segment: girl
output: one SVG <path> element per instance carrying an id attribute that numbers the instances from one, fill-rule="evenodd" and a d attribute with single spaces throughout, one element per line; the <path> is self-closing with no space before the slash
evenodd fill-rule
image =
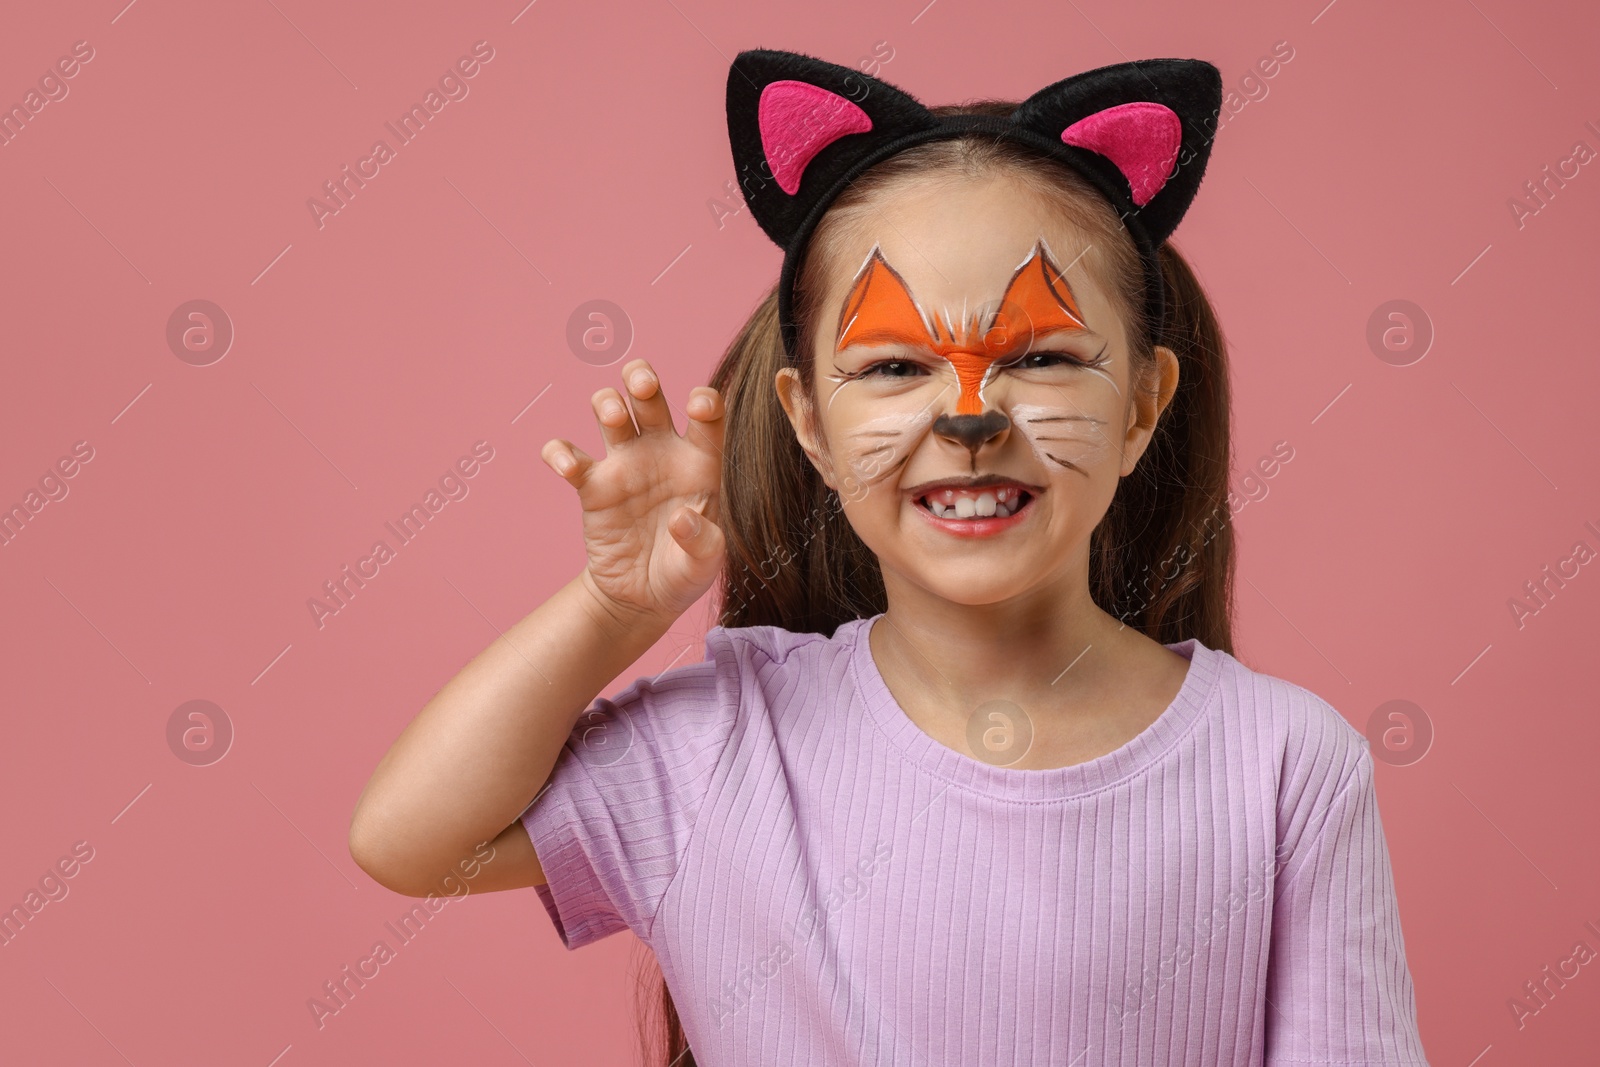
<path id="1" fill-rule="evenodd" d="M 711 379 L 683 400 L 684 434 L 653 368 L 637 358 L 593 397 L 605 458 L 556 438 L 541 455 L 579 494 L 588 566 L 482 653 L 428 703 L 376 769 L 352 819 L 351 853 L 374 878 L 403 894 L 429 894 L 474 850 L 473 888 L 534 887 L 569 950 L 628 928 L 655 952 L 663 974 L 667 1064 L 1425 1064 L 1367 745 L 1334 709 L 1304 688 L 1248 668 L 1231 656 L 1228 389 L 1224 342 L 1201 286 L 1167 238 L 1198 190 L 1221 97 L 1216 68 L 1191 59 L 1119 64 L 1060 81 L 1025 100 L 927 109 L 890 84 L 794 52 L 750 51 L 730 69 L 727 110 L 736 171 L 755 220 L 786 250 L 780 282 L 745 324 Z M 706 660 L 639 679 L 609 700 L 596 694 L 653 646 L 720 577 L 720 622 L 706 636 Z"/>

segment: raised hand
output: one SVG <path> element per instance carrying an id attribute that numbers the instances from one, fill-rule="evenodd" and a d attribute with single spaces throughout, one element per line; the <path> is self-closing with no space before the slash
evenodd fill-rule
<path id="1" fill-rule="evenodd" d="M 632 405 L 632 418 L 621 393 L 609 386 L 598 390 L 590 397 L 607 453 L 597 461 L 566 439 L 552 438 L 540 451 L 545 462 L 579 492 L 588 560 L 585 581 L 616 621 L 676 619 L 714 583 L 723 563 L 725 539 L 717 523 L 725 410 L 720 393 L 704 385 L 691 390 L 685 408 L 690 422 L 680 437 L 655 372 L 644 358 L 623 365 L 621 374 Z"/>

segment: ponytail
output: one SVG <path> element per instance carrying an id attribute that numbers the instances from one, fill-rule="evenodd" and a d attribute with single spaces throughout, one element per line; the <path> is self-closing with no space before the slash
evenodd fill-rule
<path id="1" fill-rule="evenodd" d="M 710 384 L 725 396 L 726 412 L 720 507 L 728 557 L 721 580 L 719 625 L 730 627 L 772 625 L 798 632 L 830 633 L 844 621 L 872 616 L 886 609 L 885 594 L 877 559 L 861 541 L 842 513 L 840 501 L 802 451 L 776 393 L 773 380 L 786 361 L 778 327 L 776 287 L 762 301 L 719 365 Z"/>
<path id="2" fill-rule="evenodd" d="M 1133 472 L 1122 479 L 1104 518 L 1091 535 L 1090 590 L 1097 604 L 1129 626 L 1164 644 L 1193 637 L 1209 648 L 1232 653 L 1233 534 L 1228 485 L 1230 466 L 1230 389 L 1225 343 L 1213 310 L 1191 268 L 1174 247 L 1165 243 L 1158 251 L 1167 310 L 1154 341 L 1174 351 L 1180 367 L 1178 388 Z"/>

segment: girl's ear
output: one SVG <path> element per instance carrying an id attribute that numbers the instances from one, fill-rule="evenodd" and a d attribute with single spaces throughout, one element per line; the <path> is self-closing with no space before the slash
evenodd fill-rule
<path id="1" fill-rule="evenodd" d="M 1153 437 L 1158 422 L 1176 394 L 1180 373 L 1178 360 L 1172 349 L 1157 345 L 1154 349 L 1154 364 L 1143 381 L 1130 390 L 1130 418 L 1123 445 L 1123 457 L 1120 475 L 1125 477 L 1132 473 Z"/>
<path id="2" fill-rule="evenodd" d="M 777 373 L 774 384 L 781 404 L 789 420 L 800 446 L 828 487 L 837 490 L 832 474 L 831 466 L 823 456 L 816 438 L 817 428 L 814 409 L 805 396 L 798 369 L 791 367 L 783 367 Z"/>

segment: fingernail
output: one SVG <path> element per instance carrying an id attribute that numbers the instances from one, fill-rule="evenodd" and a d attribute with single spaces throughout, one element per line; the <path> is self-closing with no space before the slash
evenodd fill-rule
<path id="1" fill-rule="evenodd" d="M 609 419 L 614 418 L 625 411 L 617 401 L 605 401 L 602 406 L 602 415 Z"/>
<path id="2" fill-rule="evenodd" d="M 574 464 L 572 460 L 565 454 L 556 456 L 553 462 L 557 470 L 561 475 L 565 475 L 570 472 Z"/>
<path id="3" fill-rule="evenodd" d="M 652 376 L 645 372 L 641 372 L 634 375 L 631 379 L 632 388 L 637 391 L 642 392 L 647 390 L 654 380 Z"/>
<path id="4" fill-rule="evenodd" d="M 701 526 L 701 520 L 698 514 L 691 509 L 680 520 L 681 528 L 686 531 L 687 536 L 693 536 L 699 533 Z"/>

